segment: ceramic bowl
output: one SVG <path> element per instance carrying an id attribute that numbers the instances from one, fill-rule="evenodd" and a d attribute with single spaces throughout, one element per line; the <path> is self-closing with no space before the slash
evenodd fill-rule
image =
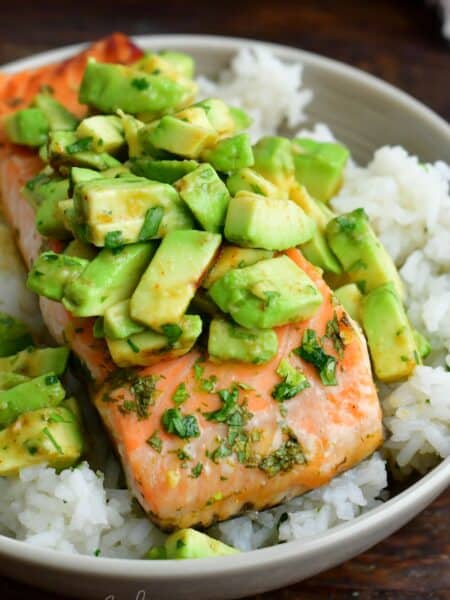
<path id="1" fill-rule="evenodd" d="M 450 459 L 447 459 L 412 486 L 377 508 L 354 520 L 308 540 L 291 542 L 238 555 L 216 559 L 158 562 L 101 558 L 67 555 L 35 547 L 0 536 L 0 571 L 7 576 L 62 594 L 79 598 L 151 600 L 164 599 L 209 600 L 243 597 L 281 587 L 304 579 L 345 561 L 369 548 L 398 529 L 422 510 L 450 484 Z M 305 85 L 314 91 L 315 99 L 309 112 L 311 121 L 326 121 L 338 138 L 349 146 L 355 159 L 362 162 L 369 160 L 374 149 L 385 144 L 400 144 L 426 161 L 442 159 L 450 163 L 450 128 L 446 122 L 423 105 L 404 93 L 363 72 L 332 60 L 292 48 L 262 43 L 284 61 L 303 63 Z M 187 52 L 195 56 L 200 74 L 213 76 L 226 65 L 238 49 L 260 43 L 243 39 L 194 35 L 139 36 L 136 40 L 142 48 L 155 49 L 170 48 Z M 79 45 L 47 52 L 6 65 L 3 69 L 11 72 L 60 60 L 79 50 Z"/>

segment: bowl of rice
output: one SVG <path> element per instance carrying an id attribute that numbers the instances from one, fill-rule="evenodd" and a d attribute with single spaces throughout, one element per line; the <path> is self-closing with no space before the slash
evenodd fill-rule
<path id="1" fill-rule="evenodd" d="M 193 599 L 236 598 L 263 592 L 305 579 L 361 553 L 401 527 L 429 504 L 450 483 L 450 128 L 446 122 L 420 103 L 391 86 L 354 68 L 296 49 L 249 40 L 195 35 L 138 36 L 136 43 L 145 50 L 173 49 L 192 54 L 197 66 L 197 79 L 202 97 L 215 96 L 247 111 L 254 121 L 249 132 L 255 140 L 265 135 L 305 135 L 319 141 L 339 141 L 350 149 L 352 158 L 346 169 L 343 187 L 330 203 L 337 214 L 363 207 L 374 229 L 395 262 L 405 286 L 407 312 L 412 325 L 430 340 L 433 351 L 405 383 L 378 386 L 386 438 L 380 451 L 322 487 L 266 511 L 252 511 L 213 526 L 207 533 L 241 550 L 241 554 L 213 559 L 153 562 L 141 559 L 149 547 L 164 540 L 164 534 L 137 509 L 129 491 L 122 486 L 120 470 L 92 408 L 92 425 L 97 441 L 96 460 L 59 473 L 45 465 L 23 469 L 17 479 L 0 478 L 0 543 L 1 571 L 5 574 L 46 589 L 80 598 L 178 598 Z M 0 285 L 3 310 L 23 320 L 35 331 L 42 327 L 34 297 L 25 286 L 26 275 L 7 226 L 0 221 Z M 4 66 L 4 72 L 13 72 L 64 59 L 81 48 L 74 46 L 36 55 Z"/>

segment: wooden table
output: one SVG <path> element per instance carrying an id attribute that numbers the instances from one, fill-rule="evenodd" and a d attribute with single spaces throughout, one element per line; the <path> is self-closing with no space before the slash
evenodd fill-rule
<path id="1" fill-rule="evenodd" d="M 450 68 L 449 44 L 439 36 L 440 25 L 436 14 L 419 0 L 380 0 L 372 1 L 342 0 L 234 1 L 216 3 L 202 0 L 188 1 L 91 0 L 87 3 L 43 0 L 33 1 L 24 0 L 17 7 L 13 2 L 3 3 L 0 13 L 0 63 L 60 45 L 90 40 L 119 29 L 130 34 L 159 33 L 206 33 L 258 38 L 283 43 L 319 53 L 360 67 L 400 87 L 425 103 L 446 118 L 450 119 L 450 91 L 448 83 Z M 344 599 L 373 600 L 450 600 L 450 497 L 448 493 L 443 495 L 416 519 L 397 533 L 371 550 L 339 567 L 295 586 L 261 596 L 265 600 L 279 599 L 288 600 Z M 5 600 L 20 600 L 31 597 L 35 600 L 64 600 L 61 595 L 50 595 L 0 578 L 0 599 Z"/>

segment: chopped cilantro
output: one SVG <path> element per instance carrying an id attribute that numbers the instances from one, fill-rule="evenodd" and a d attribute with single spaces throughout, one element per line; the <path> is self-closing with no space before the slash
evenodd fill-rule
<path id="1" fill-rule="evenodd" d="M 123 241 L 122 231 L 118 230 L 112 231 L 107 233 L 104 240 L 104 247 L 113 250 L 118 248 L 122 246 L 124 242 Z"/>
<path id="2" fill-rule="evenodd" d="M 168 409 L 163 413 L 161 421 L 163 426 L 166 431 L 184 439 L 195 437 L 199 437 L 200 432 L 197 420 L 194 415 L 183 415 L 177 407 L 173 409 Z"/>
<path id="3" fill-rule="evenodd" d="M 318 371 L 321 379 L 324 385 L 328 386 L 337 384 L 336 375 L 336 360 L 333 356 L 326 354 L 319 342 L 315 331 L 311 329 L 307 329 L 304 333 L 301 346 L 293 351 L 306 361 L 314 365 Z"/>
<path id="4" fill-rule="evenodd" d="M 142 91 L 148 89 L 150 85 L 150 83 L 146 78 L 142 77 L 138 78 L 136 78 L 132 79 L 131 84 L 133 87 L 140 91 Z"/>
<path id="5" fill-rule="evenodd" d="M 145 241 L 150 239 L 156 235 L 160 226 L 162 219 L 164 215 L 164 210 L 161 206 L 156 206 L 148 209 L 145 215 L 144 222 L 141 229 L 138 237 L 138 241 Z"/>
<path id="6" fill-rule="evenodd" d="M 198 478 L 201 474 L 203 470 L 203 464 L 199 462 L 191 469 L 191 477 L 194 478 Z"/>
<path id="7" fill-rule="evenodd" d="M 94 556 L 96 556 L 96 557 L 100 556 L 101 551 L 98 547 L 94 552 Z"/>
<path id="8" fill-rule="evenodd" d="M 64 453 L 61 447 L 55 439 L 48 428 L 46 426 L 42 431 L 50 441 L 56 450 L 59 454 L 64 454 Z"/>
<path id="9" fill-rule="evenodd" d="M 266 298 L 265 306 L 268 308 L 272 306 L 276 299 L 280 296 L 280 292 L 274 291 L 265 291 L 264 294 Z"/>
<path id="10" fill-rule="evenodd" d="M 146 443 L 156 451 L 156 452 L 161 453 L 163 445 L 163 443 L 160 437 L 159 436 L 157 431 L 156 430 L 146 441 Z"/>
<path id="11" fill-rule="evenodd" d="M 134 353 L 139 353 L 140 351 L 139 347 L 133 342 L 131 338 L 128 338 L 126 341 L 129 346 Z"/>
<path id="12" fill-rule="evenodd" d="M 214 375 L 212 375 L 208 378 L 202 379 L 200 383 L 200 386 L 202 390 L 207 392 L 209 393 L 213 393 L 215 389 L 216 381 L 217 383 L 217 377 Z"/>
<path id="13" fill-rule="evenodd" d="M 45 384 L 46 385 L 48 386 L 57 384 L 58 382 L 59 381 L 57 376 L 55 375 L 47 375 L 44 380 Z"/>
<path id="14" fill-rule="evenodd" d="M 177 407 L 184 403 L 189 397 L 189 393 L 187 392 L 185 383 L 180 383 L 175 390 L 174 394 L 172 395 L 172 399 L 174 403 Z"/>
<path id="15" fill-rule="evenodd" d="M 305 375 L 290 364 L 289 360 L 285 358 L 281 360 L 276 372 L 284 380 L 280 383 L 276 384 L 272 391 L 272 397 L 278 401 L 284 401 L 292 398 L 308 387 L 311 387 Z"/>
<path id="16" fill-rule="evenodd" d="M 139 418 L 146 418 L 148 415 L 148 407 L 154 403 L 154 399 L 153 397 L 156 390 L 156 384 L 159 378 L 155 375 L 148 375 L 150 376 L 135 377 L 130 388 L 133 394 L 136 406 L 136 412 Z"/>
<path id="17" fill-rule="evenodd" d="M 345 347 L 345 343 L 340 330 L 339 323 L 336 313 L 335 312 L 333 318 L 327 322 L 325 336 L 332 341 L 334 349 L 340 358 L 342 358 Z"/>
<path id="18" fill-rule="evenodd" d="M 269 477 L 273 477 L 281 472 L 287 472 L 292 469 L 295 465 L 301 464 L 305 464 L 306 459 L 301 446 L 295 437 L 290 436 L 288 440 L 282 444 L 279 448 L 261 460 L 258 466 L 261 470 L 265 472 Z"/>
<path id="19" fill-rule="evenodd" d="M 204 371 L 204 367 L 198 362 L 197 361 L 194 365 L 194 375 L 196 380 L 201 380 Z"/>
<path id="20" fill-rule="evenodd" d="M 216 463 L 222 458 L 228 457 L 232 454 L 232 450 L 229 444 L 226 440 L 221 440 L 218 447 L 213 451 L 211 455 L 211 459 Z"/>
<path id="21" fill-rule="evenodd" d="M 92 137 L 88 137 L 78 140 L 73 143 L 68 145 L 65 149 L 68 154 L 74 154 L 80 152 L 85 152 L 91 150 L 91 146 L 93 139 Z"/>
<path id="22" fill-rule="evenodd" d="M 166 324 L 161 327 L 163 333 L 167 338 L 169 347 L 173 347 L 174 345 L 181 336 L 183 332 L 180 326 L 176 324 Z"/>

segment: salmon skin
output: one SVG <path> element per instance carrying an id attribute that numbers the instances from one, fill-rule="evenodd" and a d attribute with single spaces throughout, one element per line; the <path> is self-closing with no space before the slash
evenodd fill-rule
<path id="1" fill-rule="evenodd" d="M 285 253 L 310 276 L 322 294 L 323 304 L 310 320 L 277 328 L 279 347 L 277 356 L 265 365 L 252 365 L 235 362 L 215 363 L 195 349 L 182 357 L 141 369 L 119 369 L 113 364 L 103 341 L 95 339 L 92 333 L 93 319 L 75 319 L 59 304 L 41 297 L 41 309 L 48 328 L 58 342 L 67 341 L 88 369 L 92 380 L 91 395 L 120 456 L 130 489 L 153 521 L 167 530 L 192 526 L 206 527 L 250 509 L 262 510 L 324 484 L 371 454 L 382 442 L 381 413 L 365 340 L 359 328 L 336 301 L 318 270 L 294 248 Z M 31 152 L 9 146 L 0 158 L 0 187 L 7 219 L 18 235 L 18 245 L 29 267 L 43 246 L 55 248 L 55 242 L 41 239 L 35 230 L 34 213 L 20 193 L 21 186 L 42 167 Z M 336 385 L 325 385 L 314 366 L 296 353 L 307 330 L 314 331 L 325 352 L 337 360 Z M 310 385 L 286 401 L 275 400 L 272 394 L 281 380 L 276 371 L 283 358 L 306 375 Z M 63 91 L 67 73 L 72 87 L 64 93 L 74 96 L 87 56 L 95 52 L 96 44 L 91 50 L 52 69 L 52 88 Z M 107 58 L 116 63 L 135 60 L 138 53 L 126 38 L 115 35 L 119 43 L 101 42 L 101 47 L 115 47 Z M 37 77 L 45 83 L 49 70 L 45 67 L 26 76 L 32 83 L 20 82 L 24 89 L 35 89 Z M 7 88 L 0 78 L 0 106 L 8 106 L 4 89 L 17 89 L 11 78 Z M 74 109 L 76 98 L 64 98 L 64 103 Z"/>

